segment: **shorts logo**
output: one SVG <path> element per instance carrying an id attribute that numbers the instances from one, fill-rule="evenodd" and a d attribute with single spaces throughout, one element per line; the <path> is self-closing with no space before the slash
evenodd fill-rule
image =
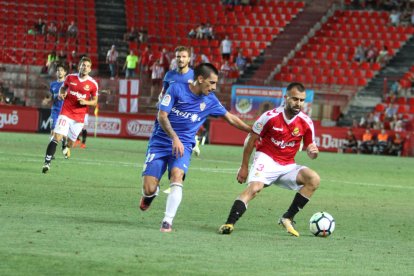
<path id="1" fill-rule="evenodd" d="M 295 127 L 292 133 L 292 136 L 298 136 L 299 135 L 299 131 L 300 132 L 298 127 Z"/>
<path id="2" fill-rule="evenodd" d="M 169 106 L 169 105 L 171 101 L 171 96 L 167 94 L 168 95 L 165 95 L 161 103 L 161 105 L 168 106 Z"/>
<path id="3" fill-rule="evenodd" d="M 203 111 L 205 109 L 206 105 L 206 103 L 204 102 L 200 104 L 200 110 Z"/>

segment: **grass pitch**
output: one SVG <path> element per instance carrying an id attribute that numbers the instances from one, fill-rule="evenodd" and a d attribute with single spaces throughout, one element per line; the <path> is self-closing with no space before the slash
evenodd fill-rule
<path id="1" fill-rule="evenodd" d="M 317 160 L 309 160 L 304 152 L 297 155 L 297 162 L 311 167 L 321 175 L 321 186 L 307 206 L 296 216 L 297 228 L 302 236 L 298 238 L 291 237 L 277 225 L 277 220 L 290 204 L 295 192 L 273 187 L 267 188 L 253 201 L 230 236 L 217 235 L 217 228 L 225 221 L 232 203 L 245 186 L 237 183 L 235 177 L 241 159 L 242 147 L 205 145 L 199 158 L 194 157 L 185 183 L 183 200 L 174 223 L 172 233 L 160 233 L 159 229 L 165 206 L 166 194 L 161 193 L 147 212 L 138 211 L 138 206 L 141 190 L 140 174 L 147 144 L 146 141 L 94 138 L 88 138 L 86 150 L 74 148 L 71 160 L 64 160 L 59 150 L 48 174 L 40 173 L 48 140 L 48 135 L 0 132 L 0 275 L 196 275 L 413 275 L 414 233 L 414 159 L 393 157 L 321 153 Z M 336 230 L 330 238 L 316 238 L 308 231 L 308 220 L 316 211 L 328 211 L 336 219 Z M 167 189 L 167 179 L 163 178 L 161 190 Z"/>

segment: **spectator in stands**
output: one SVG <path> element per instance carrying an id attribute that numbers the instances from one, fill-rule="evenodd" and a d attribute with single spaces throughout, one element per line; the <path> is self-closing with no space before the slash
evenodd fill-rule
<path id="1" fill-rule="evenodd" d="M 198 62 L 197 59 L 198 59 L 198 55 L 195 53 L 194 48 L 195 47 L 190 47 L 190 59 L 189 66 L 190 68 L 194 68 Z"/>
<path id="2" fill-rule="evenodd" d="M 115 45 L 112 45 L 110 50 L 108 50 L 106 58 L 106 63 L 108 64 L 110 72 L 110 79 L 113 80 L 117 74 L 118 63 L 117 62 L 118 56 L 118 52 Z"/>
<path id="3" fill-rule="evenodd" d="M 358 45 L 355 51 L 354 60 L 354 61 L 359 62 L 360 62 L 360 63 L 365 61 L 365 52 L 366 52 L 364 47 L 362 46 L 364 45 Z"/>
<path id="4" fill-rule="evenodd" d="M 204 32 L 203 34 L 204 26 L 204 24 L 201 24 L 195 29 L 196 33 L 196 38 L 199 39 L 203 39 Z"/>
<path id="5" fill-rule="evenodd" d="M 60 21 L 57 29 L 58 31 L 58 38 L 66 38 L 66 37 L 67 27 L 66 29 L 64 21 Z"/>
<path id="6" fill-rule="evenodd" d="M 164 68 L 164 72 L 167 72 L 169 69 L 170 64 L 171 60 L 170 54 L 169 53 L 166 48 L 163 48 L 161 52 L 161 55 L 159 61 L 160 65 Z"/>
<path id="7" fill-rule="evenodd" d="M 385 120 L 390 121 L 394 118 L 393 117 L 397 115 L 398 109 L 398 105 L 396 104 L 390 104 L 385 110 Z"/>
<path id="8" fill-rule="evenodd" d="M 141 27 L 139 31 L 138 32 L 138 41 L 139 43 L 143 43 L 147 42 L 148 38 L 148 31 L 142 27 Z"/>
<path id="9" fill-rule="evenodd" d="M 61 64 L 66 64 L 67 62 L 67 56 L 64 50 L 60 50 L 58 55 L 57 56 L 57 61 Z"/>
<path id="10" fill-rule="evenodd" d="M 220 79 L 221 83 L 225 83 L 229 81 L 230 73 L 234 70 L 234 66 L 231 65 L 229 61 L 230 60 L 225 60 L 221 67 L 220 66 L 220 70 L 221 78 Z"/>
<path id="11" fill-rule="evenodd" d="M 55 37 L 55 39 L 56 39 L 58 32 L 56 24 L 53 21 L 48 25 L 47 29 L 48 39 L 50 35 L 51 36 Z"/>
<path id="12" fill-rule="evenodd" d="M 414 27 L 414 8 L 411 13 L 411 25 L 413 25 Z"/>
<path id="13" fill-rule="evenodd" d="M 374 142 L 372 134 L 369 128 L 368 127 L 365 131 L 365 132 L 362 137 L 362 141 L 359 148 L 359 153 L 372 153 Z"/>
<path id="14" fill-rule="evenodd" d="M 165 71 L 164 67 L 160 64 L 160 60 L 156 60 L 152 66 L 151 67 L 151 72 L 152 70 L 151 77 L 152 82 L 151 89 L 151 98 L 154 99 L 158 99 L 158 93 L 161 89 L 163 77 L 164 77 Z"/>
<path id="15" fill-rule="evenodd" d="M 401 132 L 404 131 L 404 123 L 403 114 L 397 114 L 397 116 L 395 116 L 395 120 L 393 120 L 390 124 L 391 129 L 397 132 Z"/>
<path id="16" fill-rule="evenodd" d="M 223 60 L 229 60 L 231 54 L 232 48 L 232 43 L 229 39 L 228 35 L 226 35 L 224 40 L 221 41 L 220 48 Z"/>
<path id="17" fill-rule="evenodd" d="M 385 154 L 388 152 L 389 144 L 389 136 L 385 129 L 383 128 L 382 128 L 380 133 L 378 133 L 373 149 L 373 153 L 376 154 Z"/>
<path id="18" fill-rule="evenodd" d="M 242 51 L 240 49 L 238 52 L 237 58 L 236 56 L 235 63 L 237 68 L 240 73 L 244 73 L 243 72 L 245 69 L 247 64 L 247 60 L 243 55 Z"/>
<path id="19" fill-rule="evenodd" d="M 376 62 L 381 64 L 381 66 L 383 66 L 387 63 L 389 58 L 388 51 L 388 47 L 385 45 L 383 45 L 382 49 L 378 54 Z"/>
<path id="20" fill-rule="evenodd" d="M 46 25 L 42 18 L 39 18 L 37 23 L 34 26 L 35 31 L 37 35 L 44 35 L 46 31 Z"/>
<path id="21" fill-rule="evenodd" d="M 395 96 L 393 97 L 395 97 L 400 95 L 401 93 L 402 87 L 399 81 L 397 80 L 395 81 L 394 81 L 390 88 L 389 97 Z"/>
<path id="22" fill-rule="evenodd" d="M 349 150 L 353 153 L 357 153 L 358 149 L 358 142 L 351 128 L 347 131 L 346 142 L 337 150 L 342 153 L 345 152 L 345 153 Z"/>
<path id="23" fill-rule="evenodd" d="M 140 64 L 140 69 L 141 79 L 144 78 L 148 81 L 149 73 L 148 75 L 149 71 L 150 58 L 151 52 L 149 46 L 146 46 L 144 50 L 141 55 Z"/>
<path id="24" fill-rule="evenodd" d="M 71 21 L 70 25 L 68 26 L 67 33 L 68 37 L 72 38 L 76 38 L 78 34 L 78 29 L 74 21 Z"/>
<path id="25" fill-rule="evenodd" d="M 127 55 L 126 60 L 123 67 L 123 71 L 124 69 L 126 73 L 126 78 L 133 78 L 135 77 L 135 73 L 139 60 L 138 56 L 135 55 L 133 50 L 130 50 L 130 52 L 128 56 Z"/>
<path id="26" fill-rule="evenodd" d="M 366 52 L 366 61 L 372 63 L 376 62 L 377 56 L 377 51 L 374 45 L 372 43 L 368 48 Z"/>
<path id="27" fill-rule="evenodd" d="M 194 28 L 193 28 L 189 31 L 188 36 L 191 40 L 192 39 L 196 38 L 196 34 L 197 34 Z"/>
<path id="28" fill-rule="evenodd" d="M 128 31 L 128 32 L 124 34 L 124 41 L 135 42 L 133 41 L 137 42 L 138 37 L 138 33 L 135 28 L 136 27 L 131 27 L 130 31 Z"/>
<path id="29" fill-rule="evenodd" d="M 389 154 L 392 155 L 401 156 L 402 154 L 404 142 L 404 139 L 402 139 L 400 134 L 399 133 L 395 133 L 395 134 L 391 141 L 389 150 Z"/>
<path id="30" fill-rule="evenodd" d="M 71 54 L 71 55 L 68 56 L 68 60 L 69 68 L 70 72 L 73 73 L 78 71 L 78 64 L 80 60 L 80 58 L 75 50 L 73 50 Z"/>
<path id="31" fill-rule="evenodd" d="M 400 14 L 401 16 L 400 12 L 394 9 L 395 10 L 392 10 L 389 16 L 389 20 L 391 25 L 394 26 L 398 26 L 400 22 Z"/>
<path id="32" fill-rule="evenodd" d="M 214 35 L 213 28 L 208 22 L 207 24 L 205 24 L 202 30 L 203 34 L 203 38 L 210 39 L 208 40 L 214 39 Z"/>

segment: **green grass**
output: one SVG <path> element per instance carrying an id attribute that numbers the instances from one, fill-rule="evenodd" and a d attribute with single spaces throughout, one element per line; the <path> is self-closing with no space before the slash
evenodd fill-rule
<path id="1" fill-rule="evenodd" d="M 41 173 L 44 153 L 48 142 L 48 135 L 9 133 L 0 132 L 0 275 L 111 275 L 115 274 L 148 275 L 390 275 L 413 275 L 414 233 L 414 159 L 375 156 L 322 153 L 317 160 L 311 161 L 301 152 L 296 161 L 318 171 L 322 179 L 320 188 L 309 203 L 296 217 L 297 227 L 301 234 L 299 238 L 291 237 L 277 225 L 277 220 L 291 202 L 294 192 L 274 187 L 266 189 L 250 203 L 247 211 L 238 223 L 232 235 L 226 236 L 218 235 L 216 231 L 225 220 L 233 201 L 245 186 L 237 184 L 235 177 L 241 158 L 242 147 L 205 145 L 199 158 L 194 158 L 185 183 L 183 200 L 174 223 L 174 233 L 160 233 L 159 229 L 164 210 L 166 195 L 162 192 L 147 212 L 137 211 L 141 190 L 140 176 L 147 141 L 89 138 L 87 150 L 73 149 L 71 160 L 64 160 L 59 151 L 47 176 Z M 316 211 L 328 211 L 336 220 L 336 230 L 329 238 L 315 238 L 308 230 L 308 220 Z M 161 190 L 167 189 L 167 180 L 163 178 Z"/>

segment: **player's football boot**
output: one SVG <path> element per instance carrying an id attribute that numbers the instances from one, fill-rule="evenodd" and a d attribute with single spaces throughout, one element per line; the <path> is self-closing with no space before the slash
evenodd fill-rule
<path id="1" fill-rule="evenodd" d="M 146 204 L 144 200 L 144 197 L 141 197 L 140 204 L 139 208 L 143 211 L 146 211 L 150 206 L 150 204 Z"/>
<path id="2" fill-rule="evenodd" d="M 201 151 L 200 150 L 199 146 L 197 145 L 193 148 L 192 152 L 193 150 L 193 152 L 196 156 L 200 156 Z"/>
<path id="3" fill-rule="evenodd" d="M 79 146 L 80 142 L 81 144 L 80 140 L 76 140 L 74 144 L 73 143 L 73 148 L 75 148 L 75 147 Z"/>
<path id="4" fill-rule="evenodd" d="M 80 147 L 80 148 L 85 149 L 86 148 L 86 144 L 82 143 Z"/>
<path id="5" fill-rule="evenodd" d="M 46 174 L 50 169 L 50 163 L 45 163 L 44 166 L 43 164 L 42 173 Z"/>
<path id="6" fill-rule="evenodd" d="M 172 232 L 172 225 L 165 221 L 163 221 L 160 229 L 161 232 Z"/>
<path id="7" fill-rule="evenodd" d="M 232 233 L 234 229 L 234 225 L 232 224 L 225 224 L 221 226 L 218 231 L 221 234 L 230 234 Z"/>
<path id="8" fill-rule="evenodd" d="M 68 147 L 64 147 L 66 148 L 62 150 L 63 155 L 64 153 L 64 158 L 67 159 L 69 159 L 71 155 L 70 148 Z"/>
<path id="9" fill-rule="evenodd" d="M 294 236 L 299 237 L 299 232 L 295 229 L 293 225 L 294 225 L 294 221 L 288 218 L 282 218 L 284 217 L 280 218 L 278 223 L 284 227 L 288 233 Z"/>

